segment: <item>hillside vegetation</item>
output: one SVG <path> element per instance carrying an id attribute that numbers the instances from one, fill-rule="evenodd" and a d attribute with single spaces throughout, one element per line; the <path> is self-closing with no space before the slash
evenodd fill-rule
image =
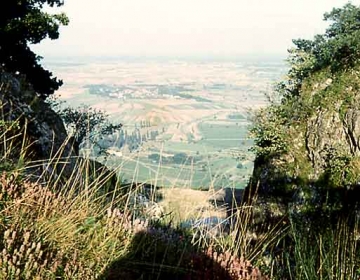
<path id="1" fill-rule="evenodd" d="M 253 179 L 255 183 L 259 178 L 262 191 L 272 193 L 280 192 L 293 194 L 302 192 L 304 196 L 312 191 L 317 192 L 323 189 L 324 193 L 337 190 L 344 195 L 343 200 L 336 202 L 347 204 L 354 204 L 352 192 L 357 192 L 359 188 L 359 157 L 360 153 L 359 108 L 360 101 L 359 88 L 360 84 L 359 75 L 360 68 L 358 43 L 359 45 L 360 9 L 348 3 L 343 9 L 334 9 L 331 13 L 325 14 L 325 19 L 332 22 L 324 35 L 317 35 L 313 41 L 301 40 L 294 40 L 295 48 L 290 51 L 289 62 L 291 67 L 286 81 L 279 83 L 275 92 L 278 96 L 271 106 L 260 111 L 256 117 L 252 132 L 255 137 L 255 150 L 257 154 L 257 168 Z M 329 202 L 321 199 L 327 197 L 322 195 L 315 197 L 311 194 L 316 203 Z"/>
<path id="2" fill-rule="evenodd" d="M 80 139 L 89 139 L 94 127 L 106 120 L 97 111 L 83 112 L 71 112 L 71 123 L 76 126 L 75 116 L 79 116 L 82 138 L 68 134 L 61 118 L 45 100 L 61 83 L 55 79 L 38 64 L 39 60 L 29 49 L 28 43 L 38 43 L 47 36 L 57 39 L 59 24 L 68 24 L 65 15 L 50 16 L 42 11 L 43 4 L 62 6 L 62 1 L 45 0 L 9 2 L 13 5 L 0 23 L 0 211 L 0 279 L 215 279 L 360 279 L 359 183 L 360 179 L 360 79 L 360 8 L 349 4 L 324 16 L 331 23 L 325 34 L 316 36 L 313 40 L 294 40 L 295 47 L 289 54 L 290 69 L 286 78 L 269 95 L 272 105 L 255 113 L 252 131 L 255 143 L 253 149 L 256 154 L 254 173 L 240 204 L 236 198 L 239 194 L 231 193 L 233 203 L 222 208 L 227 216 L 219 222 L 189 221 L 175 222 L 173 213 L 158 213 L 157 202 L 162 199 L 157 187 L 140 183 L 122 184 L 116 165 L 111 169 L 80 154 Z M 26 71 L 34 66 L 36 71 L 30 73 Z M 107 123 L 109 129 L 122 128 L 113 126 Z M 3 38 L 18 38 L 4 42 Z M 44 78 L 43 88 L 38 82 Z"/>
<path id="3" fill-rule="evenodd" d="M 257 113 L 254 120 L 254 125 L 251 131 L 255 139 L 254 151 L 256 155 L 254 174 L 247 190 L 256 189 L 263 203 L 263 220 L 273 219 L 277 220 L 285 218 L 290 223 L 292 234 L 289 246 L 293 246 L 294 252 L 287 252 L 290 263 L 296 264 L 292 276 L 298 279 L 357 279 L 359 272 L 359 208 L 360 192 L 359 177 L 360 141 L 359 118 L 360 60 L 359 46 L 360 8 L 347 3 L 342 9 L 335 9 L 324 16 L 331 23 L 325 34 L 315 36 L 314 40 L 294 40 L 295 47 L 290 52 L 288 60 L 290 67 L 286 80 L 279 83 L 270 97 L 271 105 Z M 341 247 L 342 253 L 331 251 Z M 350 243 L 343 243 L 352 235 Z M 353 268 L 347 266 L 353 261 Z"/>

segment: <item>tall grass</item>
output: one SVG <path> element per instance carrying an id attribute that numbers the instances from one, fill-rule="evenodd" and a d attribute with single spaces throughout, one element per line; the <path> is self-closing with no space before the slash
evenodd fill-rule
<path id="1" fill-rule="evenodd" d="M 0 179 L 0 279 L 200 279 L 358 279 L 360 275 L 359 264 L 359 221 L 354 212 L 339 220 L 334 226 L 328 225 L 316 228 L 289 218 L 286 214 L 259 222 L 258 215 L 262 213 L 261 204 L 257 202 L 257 191 L 246 201 L 232 207 L 236 210 L 228 215 L 229 227 L 226 231 L 215 234 L 209 228 L 184 230 L 173 226 L 168 219 L 162 218 L 152 221 L 140 215 L 133 199 L 135 193 L 141 191 L 139 185 L 132 189 L 112 180 L 118 174 L 122 165 L 114 166 L 111 171 L 101 168 L 88 158 L 74 158 L 73 172 L 65 178 L 60 169 L 71 159 L 61 157 L 63 147 L 52 153 L 52 158 L 39 161 L 31 159 L 33 142 L 26 137 L 26 125 L 21 127 L 15 122 L 0 123 L 0 168 L 2 172 Z M 253 264 L 259 266 L 269 277 L 263 276 Z M 41 170 L 35 178 L 31 175 L 34 170 Z"/>
<path id="2" fill-rule="evenodd" d="M 75 180 L 72 191 L 55 193 L 51 188 L 19 180 L 15 176 L 3 173 L 1 180 L 1 211 L 0 234 L 2 238 L 0 244 L 1 251 L 0 258 L 0 279 L 54 279 L 59 276 L 63 279 L 97 279 L 111 262 L 124 254 L 128 241 L 127 232 L 122 225 L 125 216 L 114 217 L 115 213 L 110 204 L 104 200 L 100 203 L 99 196 L 95 190 L 79 190 Z M 113 219 L 118 218 L 115 224 Z"/>
<path id="3" fill-rule="evenodd" d="M 143 219 L 134 219 L 136 206 L 131 201 L 131 196 L 140 190 L 125 188 L 119 182 L 109 186 L 109 182 L 118 172 L 120 167 L 110 171 L 99 167 L 89 158 L 70 159 L 61 157 L 65 144 L 57 151 L 53 151 L 52 158 L 45 160 L 35 160 L 31 157 L 33 144 L 26 134 L 26 127 L 19 128 L 14 121 L 2 126 L 0 142 L 1 174 L 0 185 L 0 279 L 111 279 L 111 277 L 135 279 L 139 276 L 149 279 L 246 279 L 251 276 L 262 280 L 260 273 L 245 259 L 235 256 L 231 250 L 219 252 L 211 242 L 201 246 L 192 240 L 194 235 L 183 230 L 175 228 L 161 220 L 154 221 Z M 71 160 L 74 164 L 72 173 L 65 178 L 60 170 Z M 34 169 L 37 175 L 33 176 Z"/>
<path id="4" fill-rule="evenodd" d="M 360 261 L 359 238 L 359 217 L 353 216 L 355 213 L 349 214 L 347 216 L 338 218 L 335 225 L 330 225 L 325 223 L 314 227 L 310 225 L 302 224 L 292 221 L 291 226 L 290 234 L 294 242 L 292 248 L 293 252 L 286 252 L 285 257 L 288 263 L 288 268 L 290 279 L 339 279 L 337 280 L 359 279 L 360 275 Z"/>

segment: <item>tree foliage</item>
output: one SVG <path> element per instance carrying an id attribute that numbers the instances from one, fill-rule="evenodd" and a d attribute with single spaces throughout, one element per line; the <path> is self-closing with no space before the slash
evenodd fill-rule
<path id="1" fill-rule="evenodd" d="M 113 124 L 109 122 L 109 116 L 102 111 L 84 105 L 77 108 L 67 107 L 63 109 L 59 109 L 57 110 L 59 114 L 63 120 L 74 140 L 73 143 L 75 150 L 78 154 L 80 147 L 80 145 L 85 143 L 87 141 L 92 145 L 100 149 L 100 153 L 103 148 L 99 143 L 98 138 L 106 135 L 110 135 L 114 133 L 122 128 L 122 124 Z"/>
<path id="2" fill-rule="evenodd" d="M 357 128 L 358 115 L 360 103 L 360 80 L 358 74 L 360 70 L 360 8 L 351 4 L 347 4 L 343 7 L 334 9 L 330 12 L 325 14 L 324 19 L 330 23 L 324 34 L 317 35 L 311 40 L 298 39 L 293 41 L 295 46 L 289 52 L 288 62 L 290 67 L 286 78 L 276 86 L 275 90 L 281 97 L 279 102 L 275 103 L 257 113 L 252 130 L 257 158 L 257 162 L 262 164 L 254 173 L 254 183 L 257 179 L 263 182 L 262 187 L 268 190 L 283 189 L 292 193 L 309 189 L 312 197 L 318 197 L 313 195 L 314 187 L 323 189 L 325 193 L 331 189 L 359 189 L 359 180 L 360 166 L 359 162 L 360 150 L 357 140 L 360 132 Z"/>
<path id="3" fill-rule="evenodd" d="M 273 150 L 272 146 L 282 144 L 283 138 L 279 130 L 279 123 L 290 125 L 291 121 L 297 121 L 308 109 L 299 97 L 304 90 L 304 86 L 311 78 L 322 70 L 327 70 L 334 76 L 340 71 L 345 71 L 353 66 L 359 61 L 360 55 L 360 8 L 351 4 L 347 4 L 342 8 L 335 8 L 329 13 L 325 13 L 324 20 L 331 22 L 325 33 L 316 35 L 313 40 L 297 39 L 293 41 L 295 47 L 289 50 L 288 62 L 290 66 L 286 79 L 278 83 L 275 89 L 281 96 L 281 104 L 271 104 L 271 106 L 260 114 L 252 131 L 255 136 L 256 150 L 260 153 L 266 152 L 266 150 Z M 269 141 L 266 131 L 272 131 L 273 135 L 271 137 L 274 141 Z M 264 115 L 269 116 L 266 122 L 263 118 Z M 275 135 L 277 130 L 279 135 Z"/>
<path id="4" fill-rule="evenodd" d="M 39 62 L 42 59 L 30 49 L 29 44 L 39 44 L 44 38 L 57 39 L 59 36 L 59 26 L 68 24 L 68 19 L 65 14 L 49 14 L 42 9 L 47 6 L 54 7 L 59 7 L 63 5 L 64 0 L 2 0 L 0 7 L 0 63 L 5 70 L 9 72 L 24 74 L 39 96 L 44 99 L 51 94 L 61 86 L 62 82 L 53 76 L 52 73 L 42 67 Z"/>
<path id="5" fill-rule="evenodd" d="M 333 73 L 354 66 L 360 56 L 360 8 L 349 3 L 341 8 L 335 8 L 330 12 L 324 14 L 324 20 L 331 22 L 325 33 L 316 35 L 313 40 L 299 39 L 293 40 L 295 47 L 289 51 L 289 57 L 288 61 L 291 68 L 288 74 L 289 79 L 282 83 L 281 87 L 285 95 L 295 96 L 300 94 L 302 82 L 313 73 L 325 68 L 329 68 Z"/>

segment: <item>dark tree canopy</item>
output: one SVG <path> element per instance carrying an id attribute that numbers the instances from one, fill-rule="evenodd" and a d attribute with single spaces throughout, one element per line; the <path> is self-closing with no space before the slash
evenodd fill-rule
<path id="1" fill-rule="evenodd" d="M 288 85 L 285 84 L 281 85 L 286 91 L 286 95 L 295 96 L 299 95 L 299 91 L 303 80 L 315 72 L 328 67 L 334 73 L 340 70 L 353 66 L 360 59 L 360 7 L 348 3 L 343 8 L 335 8 L 330 12 L 324 14 L 324 20 L 331 23 L 324 34 L 316 35 L 313 40 L 299 39 L 293 40 L 295 48 L 291 50 L 289 60 L 291 68 L 289 74 L 289 78 Z"/>
<path id="2" fill-rule="evenodd" d="M 59 29 L 60 25 L 68 25 L 68 19 L 65 14 L 49 14 L 42 9 L 46 6 L 55 7 L 59 7 L 63 5 L 63 0 L 2 0 L 0 7 L 0 64 L 6 71 L 14 73 L 18 72 L 25 75 L 29 83 L 31 83 L 34 89 L 40 97 L 44 99 L 51 94 L 61 86 L 62 82 L 52 75 L 52 73 L 42 67 L 39 63 L 41 57 L 38 56 L 30 49 L 29 44 L 35 44 L 40 43 L 44 38 L 57 39 L 59 36 Z"/>

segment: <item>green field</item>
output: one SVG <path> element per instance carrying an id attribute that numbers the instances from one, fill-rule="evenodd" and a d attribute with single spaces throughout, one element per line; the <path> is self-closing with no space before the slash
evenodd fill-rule
<path id="1" fill-rule="evenodd" d="M 252 169 L 252 154 L 248 151 L 252 144 L 252 140 L 248 138 L 248 122 L 242 114 L 235 115 L 231 118 L 225 119 L 218 119 L 214 117 L 205 118 L 199 121 L 198 128 L 202 140 L 194 141 L 191 133 L 188 133 L 187 138 L 182 142 L 176 142 L 170 141 L 173 135 L 166 132 L 160 134 L 161 141 L 154 141 L 146 143 L 147 151 L 128 153 L 123 157 L 108 156 L 106 164 L 112 167 L 119 167 L 119 175 L 128 181 L 146 182 L 156 184 L 160 186 L 185 186 L 197 189 L 215 187 L 213 188 L 230 187 L 243 188 L 246 184 Z M 68 104 L 75 107 L 85 104 L 89 106 L 118 102 L 120 107 L 123 101 L 91 94 L 84 88 L 84 92 L 68 100 Z M 198 157 L 197 161 L 192 164 L 178 164 L 166 162 L 154 162 L 147 157 L 149 153 L 172 155 L 183 153 L 190 157 Z M 131 116 L 140 116 L 154 108 L 144 100 L 131 100 L 142 105 L 142 109 L 131 110 Z M 110 120 L 121 122 L 122 115 L 113 112 Z M 241 151 L 243 156 L 241 160 L 235 158 L 232 154 L 232 150 Z M 199 103 L 197 109 L 207 109 L 211 104 Z M 133 129 L 134 124 L 128 123 L 124 125 L 129 129 Z M 181 109 L 189 109 L 186 104 L 177 106 Z M 173 109 L 176 115 L 176 105 Z"/>
<path id="2" fill-rule="evenodd" d="M 233 187 L 240 188 L 244 187 L 250 171 L 252 166 L 248 165 L 243 169 L 236 168 L 238 162 L 234 160 L 225 158 L 211 159 L 211 162 L 200 162 L 195 165 L 177 165 L 173 164 L 169 165 L 155 164 L 151 162 L 146 158 L 139 158 L 132 160 L 124 161 L 121 159 L 113 157 L 107 160 L 107 165 L 114 167 L 118 167 L 120 176 L 130 182 L 135 181 L 155 184 L 159 186 L 172 187 L 190 187 L 196 189 L 204 189 L 213 187 L 217 189 L 224 187 Z"/>
<path id="3" fill-rule="evenodd" d="M 252 171 L 252 154 L 247 150 L 251 147 L 252 140 L 247 138 L 247 127 L 233 124 L 228 125 L 209 123 L 203 122 L 200 127 L 203 139 L 197 142 L 190 143 L 165 141 L 157 146 L 153 146 L 148 152 L 161 155 L 162 157 L 179 153 L 185 153 L 190 157 L 195 157 L 199 159 L 191 164 L 179 164 L 169 163 L 164 160 L 158 162 L 150 160 L 147 156 L 140 154 L 134 154 L 126 160 L 119 158 L 113 157 L 109 160 L 108 164 L 115 166 L 122 165 L 120 172 L 123 178 L 129 181 L 138 181 L 142 182 L 155 183 L 160 186 L 185 186 L 197 189 L 213 187 L 215 188 L 230 187 L 243 188 L 246 184 L 249 177 Z M 233 150 L 240 151 L 244 158 L 240 160 L 231 155 Z M 218 135 L 221 135 L 225 139 L 221 139 Z"/>

